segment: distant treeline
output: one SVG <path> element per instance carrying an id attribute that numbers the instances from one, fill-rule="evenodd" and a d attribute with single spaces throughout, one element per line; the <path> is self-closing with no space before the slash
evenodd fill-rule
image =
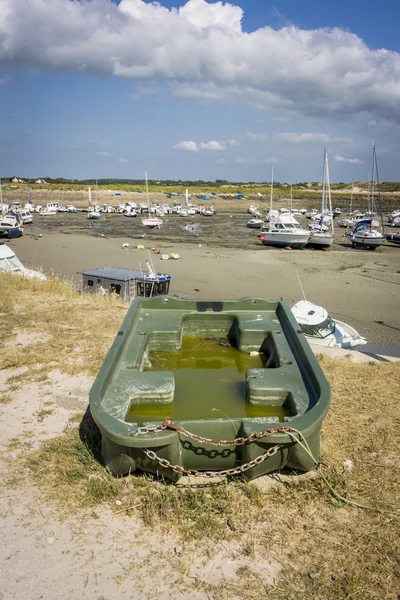
<path id="1" fill-rule="evenodd" d="M 112 178 L 98 179 L 85 179 L 81 180 L 75 179 L 43 177 L 31 179 L 21 178 L 17 176 L 10 177 L 0 177 L 2 183 L 19 183 L 12 180 L 19 179 L 20 183 L 33 184 L 40 180 L 49 184 L 72 185 L 85 185 L 95 187 L 96 185 L 100 187 L 107 186 L 115 187 L 121 185 L 138 186 L 136 187 L 143 190 L 145 185 L 143 179 L 116 179 Z M 270 182 L 266 181 L 262 182 L 231 182 L 227 180 L 217 179 L 213 181 L 201 180 L 148 180 L 149 186 L 160 186 L 160 188 L 189 187 L 196 187 L 213 188 L 218 189 L 223 187 L 252 188 L 258 188 L 269 186 Z M 301 182 L 293 183 L 293 188 L 308 190 L 319 189 L 321 186 L 321 182 L 312 181 L 314 182 Z M 396 192 L 400 191 L 400 182 L 381 182 L 380 187 L 382 192 Z M 338 183 L 331 183 L 331 188 L 335 190 L 339 190 L 343 188 L 350 190 L 353 184 L 350 183 L 340 182 Z M 353 186 L 363 189 L 368 189 L 368 182 L 354 181 Z M 274 182 L 274 187 L 284 189 L 290 187 L 289 184 L 282 182 Z"/>

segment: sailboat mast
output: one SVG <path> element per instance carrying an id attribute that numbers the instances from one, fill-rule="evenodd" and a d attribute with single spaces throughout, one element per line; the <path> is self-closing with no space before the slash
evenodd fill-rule
<path id="1" fill-rule="evenodd" d="M 149 198 L 148 183 L 147 170 L 145 170 L 145 178 L 146 192 L 146 196 L 147 204 L 149 204 Z"/>
<path id="2" fill-rule="evenodd" d="M 290 214 L 292 214 L 292 183 L 290 186 Z"/>
<path id="3" fill-rule="evenodd" d="M 272 210 L 273 193 L 274 175 L 274 159 L 273 157 L 272 166 L 271 184 L 270 201 L 270 214 Z"/>
<path id="4" fill-rule="evenodd" d="M 329 165 L 328 156 L 328 152 L 326 148 L 325 151 L 325 173 L 326 185 L 327 203 L 327 207 L 329 211 L 330 219 L 332 234 L 334 234 L 334 229 L 332 211 L 331 193 L 330 184 Z"/>
<path id="5" fill-rule="evenodd" d="M 380 184 L 378 170 L 377 158 L 376 153 L 376 148 L 374 144 L 373 149 L 373 155 L 376 173 L 377 189 L 378 194 L 379 206 L 381 220 L 382 234 L 384 235 L 383 211 L 382 200 L 380 190 Z M 371 218 L 372 220 L 372 216 L 371 214 Z"/>
<path id="6" fill-rule="evenodd" d="M 373 146 L 372 166 L 371 187 L 371 192 L 370 205 L 369 209 L 371 218 L 372 220 L 372 215 L 374 203 L 374 195 L 375 175 L 375 163 L 376 159 L 375 150 L 375 146 Z"/>

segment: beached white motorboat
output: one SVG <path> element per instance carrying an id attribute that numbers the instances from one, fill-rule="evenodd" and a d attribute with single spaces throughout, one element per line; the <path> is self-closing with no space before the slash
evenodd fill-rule
<path id="1" fill-rule="evenodd" d="M 71 204 L 67 204 L 65 208 L 66 208 L 66 212 L 71 213 L 76 213 L 78 212 L 76 207 L 75 206 Z"/>
<path id="2" fill-rule="evenodd" d="M 382 245 L 385 240 L 385 236 L 376 229 L 371 219 L 361 219 L 355 226 L 353 230 L 346 232 L 346 236 L 351 240 L 353 247 L 361 247 L 363 246 L 373 250 L 377 247 Z"/>
<path id="3" fill-rule="evenodd" d="M 9 248 L 6 244 L 0 243 L 0 272 L 9 272 L 14 274 L 21 275 L 31 278 L 35 278 L 43 280 L 46 280 L 46 276 L 40 272 L 25 268 L 21 261 L 17 257 L 11 248 Z"/>
<path id="4" fill-rule="evenodd" d="M 19 214 L 10 211 L 4 215 L 0 215 L 0 235 L 7 237 L 10 239 L 19 237 L 23 235 L 24 224 L 23 224 Z"/>
<path id="5" fill-rule="evenodd" d="M 59 209 L 59 203 L 57 202 L 48 202 L 45 208 L 43 208 L 39 211 L 42 216 L 52 216 L 56 215 Z"/>
<path id="6" fill-rule="evenodd" d="M 145 228 L 161 228 L 163 221 L 162 219 L 155 217 L 153 218 L 146 218 L 142 219 L 142 223 Z"/>
<path id="7" fill-rule="evenodd" d="M 301 300 L 293 306 L 292 311 L 304 334 L 310 343 L 324 346 L 344 348 L 350 348 L 354 346 L 363 345 L 368 341 L 362 336 L 351 326 L 339 320 L 333 320 L 325 309 L 306 300 Z"/>
<path id="8" fill-rule="evenodd" d="M 23 209 L 19 214 L 23 224 L 28 224 L 33 222 L 33 217 L 29 210 Z"/>
<path id="9" fill-rule="evenodd" d="M 333 209 L 332 213 L 334 217 L 340 216 L 342 213 L 342 212 L 341 208 L 337 207 Z"/>
<path id="10" fill-rule="evenodd" d="M 283 247 L 289 247 L 295 249 L 301 249 L 306 246 L 312 233 L 302 228 L 295 218 L 288 214 L 284 214 L 270 221 L 270 225 L 269 230 L 262 233 L 260 239 L 263 244 L 268 246 Z"/>
<path id="11" fill-rule="evenodd" d="M 263 219 L 257 218 L 253 218 L 248 221 L 247 221 L 246 225 L 248 228 L 257 229 L 261 229 L 261 228 L 263 224 Z"/>

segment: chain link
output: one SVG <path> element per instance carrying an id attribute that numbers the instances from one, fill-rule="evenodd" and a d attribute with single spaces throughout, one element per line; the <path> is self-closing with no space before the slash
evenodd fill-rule
<path id="1" fill-rule="evenodd" d="M 265 453 L 259 456 L 245 464 L 234 468 L 218 471 L 200 471 L 193 469 L 186 469 L 179 465 L 174 465 L 166 459 L 161 458 L 153 451 L 145 449 L 141 449 L 142 451 L 150 460 L 155 461 L 161 466 L 165 468 L 169 468 L 176 473 L 183 475 L 208 478 L 225 477 L 239 475 L 260 464 L 273 455 L 284 445 L 278 444 L 268 449 Z"/>
<path id="2" fill-rule="evenodd" d="M 153 425 L 138 427 L 136 431 L 130 433 L 130 436 L 134 437 L 145 434 L 150 433 L 158 433 L 163 431 L 167 428 L 162 424 L 160 425 L 153 426 L 155 425 Z"/>
<path id="3" fill-rule="evenodd" d="M 240 446 L 277 433 L 288 433 L 292 428 L 283 426 L 274 428 L 267 428 L 259 432 L 254 432 L 245 438 L 239 437 L 232 440 L 217 440 L 201 436 L 193 433 L 178 425 L 173 424 L 171 418 L 167 416 L 161 425 L 154 426 L 152 425 L 140 427 L 130 435 L 135 437 L 139 435 L 150 433 L 157 433 L 170 429 L 194 441 L 201 443 L 219 447 L 236 446 Z"/>

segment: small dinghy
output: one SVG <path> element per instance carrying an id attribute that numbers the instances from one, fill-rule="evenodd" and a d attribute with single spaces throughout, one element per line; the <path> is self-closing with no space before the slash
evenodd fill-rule
<path id="1" fill-rule="evenodd" d="M 387 233 L 386 235 L 385 233 L 386 240 L 392 243 L 396 244 L 400 244 L 400 233 Z"/>
<path id="2" fill-rule="evenodd" d="M 258 218 L 253 218 L 248 221 L 247 221 L 246 225 L 248 228 L 257 229 L 261 229 L 261 228 L 263 224 L 263 220 Z"/>

